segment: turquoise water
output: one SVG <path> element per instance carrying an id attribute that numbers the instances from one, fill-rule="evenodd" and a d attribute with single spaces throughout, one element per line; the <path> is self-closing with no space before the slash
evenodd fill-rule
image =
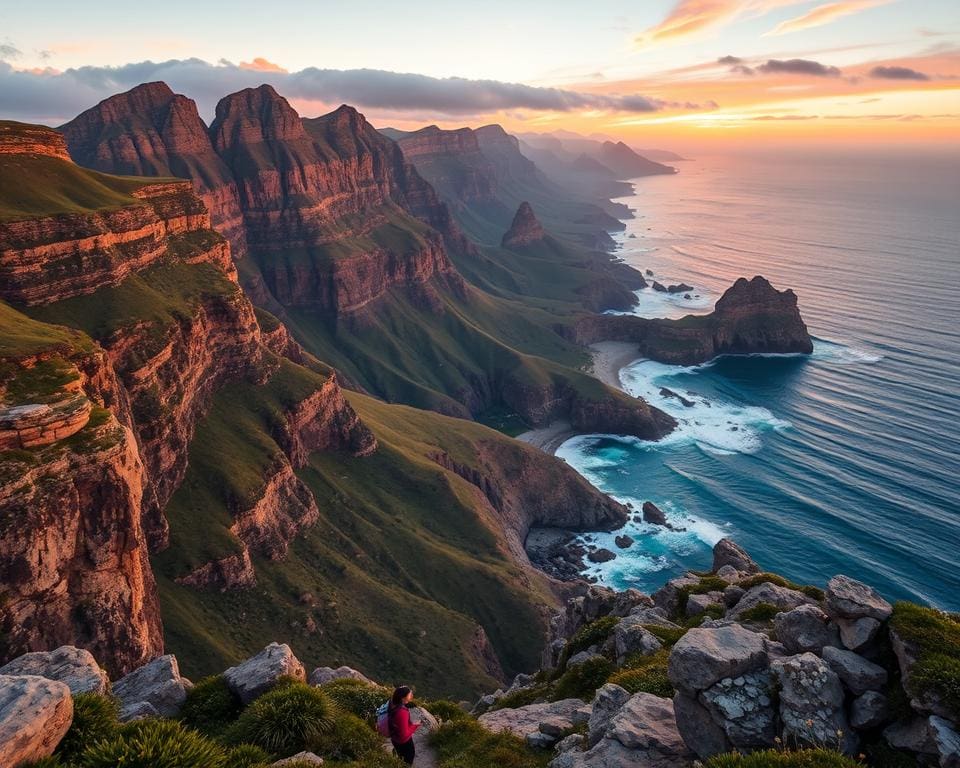
<path id="1" fill-rule="evenodd" d="M 779 288 L 793 287 L 816 345 L 813 356 L 727 357 L 694 368 L 639 361 L 620 372 L 624 388 L 677 416 L 681 428 L 658 444 L 614 436 L 583 436 L 566 442 L 557 453 L 602 489 L 635 506 L 652 499 L 685 531 L 675 533 L 642 524 L 627 524 L 637 543 L 624 553 L 613 546 L 611 534 L 591 535 L 620 556 L 588 571 L 612 586 L 651 590 L 685 569 L 709 566 L 711 544 L 726 534 L 741 543 L 765 567 L 801 582 L 821 584 L 838 572 L 869 581 L 890 599 L 912 599 L 960 611 L 960 209 L 960 157 L 927 156 L 733 156 L 701 159 L 682 165 L 680 175 L 637 180 L 635 196 L 623 199 L 638 212 L 620 238 L 622 258 L 640 269 L 652 269 L 661 283 L 684 281 L 696 287 L 691 300 L 639 290 L 636 314 L 661 318 L 708 312 L 723 289 L 739 276 L 764 275 Z M 659 394 L 663 385 L 694 401 L 691 408 Z"/>

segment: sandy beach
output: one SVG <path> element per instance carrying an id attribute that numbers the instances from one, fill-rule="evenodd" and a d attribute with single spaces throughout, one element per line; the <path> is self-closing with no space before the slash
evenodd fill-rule
<path id="1" fill-rule="evenodd" d="M 637 345 L 626 342 L 606 341 L 588 345 L 593 357 L 592 375 L 615 389 L 624 390 L 619 380 L 620 370 L 641 357 Z M 556 421 L 547 426 L 522 433 L 515 438 L 530 444 L 552 455 L 566 440 L 578 434 L 567 421 Z"/>
<path id="2" fill-rule="evenodd" d="M 620 370 L 641 357 L 638 345 L 628 342 L 605 341 L 588 345 L 594 360 L 592 374 L 608 385 L 619 390 L 623 390 L 619 377 Z"/>

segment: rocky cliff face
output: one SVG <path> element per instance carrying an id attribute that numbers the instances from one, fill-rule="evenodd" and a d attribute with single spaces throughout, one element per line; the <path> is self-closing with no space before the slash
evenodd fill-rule
<path id="1" fill-rule="evenodd" d="M 546 234 L 529 203 L 524 201 L 518 208 L 511 225 L 503 237 L 501 243 L 504 248 L 520 247 L 543 240 Z"/>
<path id="2" fill-rule="evenodd" d="M 480 201 L 489 202 L 495 200 L 496 170 L 493 164 L 482 152 L 476 130 L 466 128 L 455 130 L 442 130 L 434 125 L 399 137 L 398 144 L 407 160 L 421 168 L 427 173 L 436 187 L 454 193 L 447 198 L 465 203 Z M 446 158 L 456 158 L 456 163 L 449 162 Z"/>
<path id="3" fill-rule="evenodd" d="M 621 178 L 631 178 L 650 175 L 671 174 L 676 172 L 674 168 L 650 160 L 638 154 L 623 142 L 615 142 L 606 141 L 600 146 L 597 157 L 601 164 L 611 169 Z"/>
<path id="4" fill-rule="evenodd" d="M 245 254 L 245 236 L 240 208 L 230 172 L 214 151 L 194 101 L 172 91 L 164 82 L 154 82 L 138 86 L 130 91 L 110 97 L 80 115 L 60 128 L 66 139 L 71 157 L 80 165 L 109 173 L 150 176 L 174 176 L 191 179 L 210 213 L 213 226 L 230 240 L 235 259 Z"/>
<path id="5" fill-rule="evenodd" d="M 778 291 L 763 277 L 757 276 L 752 279 L 740 278 L 717 302 L 713 313 L 703 316 L 687 316 L 678 320 L 646 319 L 629 316 L 596 316 L 583 319 L 575 329 L 576 338 L 584 343 L 606 340 L 626 341 L 638 343 L 642 355 L 658 361 L 674 364 L 697 364 L 722 354 L 779 353 L 812 353 L 812 340 L 799 312 L 796 295 L 790 290 Z"/>

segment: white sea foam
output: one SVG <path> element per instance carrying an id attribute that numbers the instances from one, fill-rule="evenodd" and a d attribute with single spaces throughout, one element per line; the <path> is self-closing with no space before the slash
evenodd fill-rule
<path id="1" fill-rule="evenodd" d="M 841 364 L 871 364 L 876 363 L 883 359 L 883 355 L 863 348 L 824 339 L 814 338 L 814 344 L 813 359 L 826 361 Z"/>
<path id="2" fill-rule="evenodd" d="M 674 383 L 673 379 L 683 374 L 696 374 L 706 366 L 673 366 L 651 361 L 640 361 L 620 371 L 620 379 L 626 391 L 635 396 L 644 398 L 649 403 L 673 416 L 678 422 L 677 429 L 654 445 L 662 447 L 693 442 L 703 450 L 720 455 L 739 453 L 755 453 L 762 446 L 762 435 L 764 431 L 786 429 L 791 426 L 789 422 L 778 418 L 766 408 L 730 403 L 717 398 L 710 398 L 689 389 L 686 385 Z M 687 406 L 679 398 L 660 393 L 664 388 L 676 393 L 686 401 Z"/>

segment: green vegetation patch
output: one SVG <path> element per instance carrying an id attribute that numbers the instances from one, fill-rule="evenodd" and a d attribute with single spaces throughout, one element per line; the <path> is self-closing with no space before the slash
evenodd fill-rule
<path id="1" fill-rule="evenodd" d="M 762 622 L 771 621 L 776 615 L 783 611 L 777 606 L 767 602 L 761 602 L 756 605 L 744 611 L 739 614 L 739 620 L 747 622 Z"/>
<path id="2" fill-rule="evenodd" d="M 682 617 L 685 613 L 686 607 L 690 595 L 695 594 L 706 594 L 710 592 L 717 591 L 721 592 L 728 586 L 728 582 L 721 578 L 716 576 L 709 575 L 700 578 L 699 583 L 685 585 L 680 588 L 678 594 L 678 612 Z"/>
<path id="3" fill-rule="evenodd" d="M 715 756 L 706 761 L 705 768 L 860 768 L 862 764 L 837 752 L 826 749 L 808 749 L 810 750 L 788 751 L 766 750 L 754 752 L 748 755 L 742 755 L 738 753 L 731 753 Z"/>
<path id="4" fill-rule="evenodd" d="M 938 700 L 947 707 L 952 719 L 960 721 L 960 616 L 902 601 L 895 603 L 890 626 L 904 642 L 916 649 L 917 660 L 910 672 L 905 687 L 910 695 L 923 700 Z"/>
<path id="5" fill-rule="evenodd" d="M 9 358 L 20 359 L 50 351 L 58 351 L 65 355 L 78 351 L 93 351 L 93 343 L 84 333 L 35 320 L 0 300 L 0 358 Z"/>
<path id="6" fill-rule="evenodd" d="M 667 675 L 668 661 L 670 653 L 669 649 L 664 648 L 648 656 L 637 655 L 628 659 L 622 668 L 610 675 L 606 682 L 613 683 L 622 687 L 631 693 L 644 692 L 666 698 L 672 698 L 675 691 Z"/>
<path id="7" fill-rule="evenodd" d="M 492 734 L 472 719 L 463 719 L 446 723 L 430 737 L 430 741 L 437 751 L 440 768 L 489 768 L 494 765 L 503 768 L 544 768 L 553 755 L 551 751 L 536 751 L 526 746 L 523 740 L 507 732 Z"/>
<path id="8" fill-rule="evenodd" d="M 824 594 L 823 590 L 817 587 L 808 585 L 800 585 L 790 581 L 777 574 L 769 573 L 761 573 L 749 577 L 741 581 L 737 582 L 737 585 L 746 590 L 763 583 L 771 583 L 778 586 L 798 591 L 819 602 L 824 599 Z"/>

